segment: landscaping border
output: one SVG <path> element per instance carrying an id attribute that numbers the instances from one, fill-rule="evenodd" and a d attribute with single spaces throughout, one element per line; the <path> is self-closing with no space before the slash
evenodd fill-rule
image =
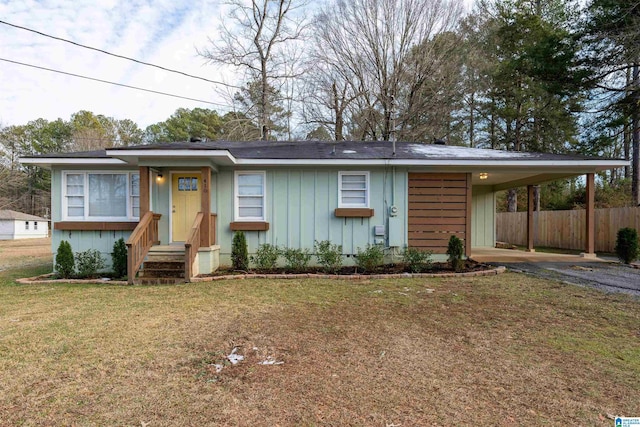
<path id="1" fill-rule="evenodd" d="M 410 273 L 388 274 L 379 274 L 369 275 L 363 274 L 343 275 L 321 274 L 310 273 L 302 274 L 253 274 L 249 273 L 245 274 L 227 275 L 200 277 L 195 277 L 191 279 L 191 283 L 199 283 L 223 280 L 265 279 L 295 279 L 310 278 L 321 279 L 344 280 L 380 279 L 403 278 L 427 278 L 450 277 L 468 277 L 487 276 L 500 274 L 506 272 L 506 267 L 502 266 L 486 270 L 460 273 Z M 114 280 L 84 279 L 50 279 L 42 278 L 50 275 L 44 275 L 27 278 L 15 279 L 18 284 L 53 284 L 60 283 L 83 284 L 101 284 L 128 285 L 128 281 Z"/>

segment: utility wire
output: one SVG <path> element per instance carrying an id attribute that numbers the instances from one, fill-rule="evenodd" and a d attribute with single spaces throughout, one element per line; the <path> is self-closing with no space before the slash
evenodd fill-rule
<path id="1" fill-rule="evenodd" d="M 223 85 L 235 89 L 241 89 L 241 87 L 222 82 L 220 81 L 212 80 L 202 77 L 193 75 L 177 70 L 171 69 L 132 58 L 117 54 L 112 53 L 101 49 L 89 46 L 70 40 L 51 35 L 19 25 L 14 24 L 1 20 L 0 19 L 0 24 L 4 24 L 16 28 L 31 32 L 46 37 L 60 41 L 72 44 L 76 46 L 95 51 L 112 56 L 134 62 L 140 64 L 160 69 L 165 71 L 182 75 L 188 77 L 205 81 L 210 83 Z"/>
<path id="2" fill-rule="evenodd" d="M 162 95 L 182 99 L 229 108 L 228 105 L 178 95 L 154 90 L 133 86 L 115 82 L 100 79 L 63 71 L 20 62 L 4 58 L 0 58 L 0 61 L 3 61 L 15 64 L 38 69 L 80 78 L 118 86 L 141 91 Z"/>

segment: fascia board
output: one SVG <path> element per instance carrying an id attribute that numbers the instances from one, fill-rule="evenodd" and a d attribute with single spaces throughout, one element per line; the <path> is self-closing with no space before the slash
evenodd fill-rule
<path id="1" fill-rule="evenodd" d="M 482 168 L 495 168 L 499 169 L 513 167 L 521 168 L 526 167 L 532 168 L 541 167 L 575 168 L 599 170 L 628 166 L 629 162 L 622 160 L 498 160 L 494 159 L 454 160 L 449 159 L 443 160 L 379 159 L 369 159 L 365 160 L 351 159 L 237 159 L 237 165 L 273 166 L 277 165 L 306 166 L 397 166 L 418 167 L 422 166 L 443 167 L 453 167 L 457 166 Z"/>
<path id="2" fill-rule="evenodd" d="M 236 163 L 237 161 L 233 155 L 227 150 L 119 150 L 115 149 L 113 150 L 106 150 L 106 155 L 114 157 L 135 157 L 140 158 L 163 157 L 177 158 L 178 157 L 223 157 L 229 159 L 232 163 Z"/>

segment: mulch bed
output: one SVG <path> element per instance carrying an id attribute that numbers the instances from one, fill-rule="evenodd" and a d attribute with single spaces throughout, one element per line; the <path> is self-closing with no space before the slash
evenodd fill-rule
<path id="1" fill-rule="evenodd" d="M 388 264 L 383 265 L 372 271 L 364 271 L 356 266 L 344 266 L 334 273 L 328 273 L 324 271 L 322 267 L 308 267 L 303 270 L 294 270 L 281 267 L 266 270 L 260 269 L 253 269 L 249 271 L 241 271 L 223 267 L 210 274 L 202 274 L 197 277 L 212 277 L 242 275 L 285 275 L 289 274 L 300 275 L 325 275 L 329 274 L 332 276 L 368 276 L 391 275 L 420 274 L 457 274 L 492 270 L 491 266 L 471 260 L 466 260 L 462 269 L 457 272 L 452 269 L 448 263 L 432 263 L 431 268 L 415 273 L 409 270 L 408 266 L 402 263 Z"/>

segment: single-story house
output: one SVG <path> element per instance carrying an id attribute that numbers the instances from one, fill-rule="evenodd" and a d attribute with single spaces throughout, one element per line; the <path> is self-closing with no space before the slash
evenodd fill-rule
<path id="1" fill-rule="evenodd" d="M 49 220 L 41 217 L 11 210 L 0 210 L 0 240 L 8 240 L 34 238 L 43 238 L 48 237 L 49 231 Z"/>
<path id="2" fill-rule="evenodd" d="M 141 266 L 144 271 L 151 254 L 180 250 L 186 280 L 198 273 L 208 273 L 221 265 L 229 265 L 233 232 L 245 231 L 250 254 L 262 243 L 313 250 L 314 241 L 329 240 L 342 246 L 346 262 L 368 244 L 383 244 L 392 253 L 399 253 L 406 247 L 417 247 L 444 256 L 450 236 L 455 235 L 464 240 L 466 255 L 470 254 L 473 247 L 495 247 L 495 196 L 497 191 L 520 186 L 531 186 L 547 181 L 585 174 L 588 188 L 588 203 L 593 211 L 594 172 L 627 165 L 625 161 L 591 157 L 515 152 L 407 142 L 328 142 L 308 141 L 286 142 L 255 141 L 249 142 L 203 142 L 195 141 L 112 148 L 106 150 L 27 157 L 21 159 L 22 163 L 50 168 L 52 172 L 52 245 L 54 252 L 61 240 L 68 240 L 76 252 L 96 247 L 108 258 L 115 240 L 123 237 L 128 241 L 130 282 Z M 593 253 L 593 246 L 588 245 L 584 252 Z"/>

